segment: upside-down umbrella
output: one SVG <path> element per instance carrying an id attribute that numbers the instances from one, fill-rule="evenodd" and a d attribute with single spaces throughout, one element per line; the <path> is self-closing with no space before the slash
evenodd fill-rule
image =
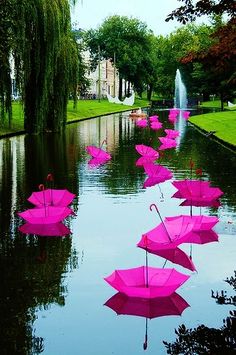
<path id="1" fill-rule="evenodd" d="M 143 119 L 136 121 L 136 126 L 143 128 L 147 127 L 148 125 L 148 121 L 146 119 Z"/>
<path id="2" fill-rule="evenodd" d="M 187 200 L 181 203 L 181 205 L 188 206 L 212 206 L 210 205 L 216 206 L 220 204 L 218 200 L 223 194 L 222 190 L 216 187 L 211 187 L 209 181 L 196 180 L 192 180 L 184 179 L 186 180 L 172 181 L 173 186 L 175 186 L 178 191 L 174 193 L 173 197 Z"/>
<path id="3" fill-rule="evenodd" d="M 159 297 L 148 299 L 144 298 L 140 298 L 130 297 L 120 292 L 119 292 L 106 301 L 105 306 L 109 307 L 119 315 L 130 315 L 143 317 L 151 319 L 166 316 L 181 315 L 186 308 L 191 306 L 178 294 L 174 292 L 170 295 L 166 297 Z"/>
<path id="4" fill-rule="evenodd" d="M 144 188 L 153 186 L 157 184 L 161 183 L 172 178 L 172 172 L 167 168 L 161 165 L 153 164 L 155 163 L 151 162 L 143 165 L 145 172 L 148 176 L 143 185 Z"/>
<path id="5" fill-rule="evenodd" d="M 218 217 L 212 216 L 196 215 L 192 216 L 186 215 L 179 215 L 177 216 L 165 217 L 165 220 L 170 221 L 178 221 L 182 219 L 182 223 L 185 224 L 192 224 L 193 226 L 193 231 L 197 231 L 196 232 L 205 230 L 206 231 L 207 231 L 213 228 L 219 221 Z"/>
<path id="6" fill-rule="evenodd" d="M 178 137 L 179 135 L 179 131 L 177 130 L 169 129 L 165 129 L 164 131 L 166 134 L 166 138 L 174 139 Z"/>
<path id="7" fill-rule="evenodd" d="M 152 130 L 158 130 L 162 128 L 162 123 L 158 121 L 154 121 L 150 123 L 150 126 Z"/>
<path id="8" fill-rule="evenodd" d="M 48 224 L 32 224 L 27 222 L 19 227 L 19 231 L 25 234 L 32 234 L 40 236 L 61 236 L 59 237 L 65 236 L 71 234 L 71 233 L 70 229 L 60 222 L 56 223 Z"/>
<path id="9" fill-rule="evenodd" d="M 157 122 L 158 120 L 158 115 L 152 115 L 154 116 L 150 116 L 149 119 L 150 122 Z"/>
<path id="10" fill-rule="evenodd" d="M 45 189 L 47 190 L 42 189 L 42 190 L 37 192 L 33 192 L 27 200 L 37 207 L 52 206 L 59 206 L 63 207 L 67 206 L 72 202 L 76 195 L 72 193 L 66 189 Z"/>
<path id="11" fill-rule="evenodd" d="M 152 163 L 156 158 L 145 156 L 141 156 L 141 157 L 137 159 L 135 165 L 139 167 L 143 167 L 144 165 L 148 163 Z"/>
<path id="12" fill-rule="evenodd" d="M 188 120 L 190 115 L 190 111 L 183 111 L 182 113 L 182 117 L 187 120 Z"/>
<path id="13" fill-rule="evenodd" d="M 155 160 L 159 158 L 159 152 L 157 151 L 153 148 L 149 146 L 142 144 L 138 144 L 140 145 L 135 145 L 135 148 L 138 153 L 142 156 L 148 158 L 153 158 L 151 159 Z"/>
<path id="14" fill-rule="evenodd" d="M 67 207 L 57 207 L 47 206 L 43 208 L 37 208 L 29 209 L 25 211 L 21 212 L 18 212 L 18 215 L 22 218 L 28 222 L 32 224 L 50 224 L 60 222 L 70 215 L 75 213 L 69 208 Z"/>
<path id="15" fill-rule="evenodd" d="M 111 155 L 107 152 L 102 149 L 103 144 L 107 141 L 105 140 L 104 140 L 101 145 L 100 147 L 94 146 L 95 145 L 87 146 L 86 149 L 87 153 L 93 158 L 103 159 L 105 160 L 109 160 L 111 159 Z"/>
<path id="16" fill-rule="evenodd" d="M 177 144 L 175 140 L 167 137 L 159 137 L 160 142 L 162 143 L 160 147 L 159 146 L 159 150 L 164 150 L 174 148 L 178 145 Z"/>
<path id="17" fill-rule="evenodd" d="M 168 119 L 173 125 L 177 120 L 177 114 L 173 113 L 171 113 L 170 115 L 169 113 Z"/>
<path id="18" fill-rule="evenodd" d="M 171 295 L 178 288 L 185 282 L 187 281 L 190 276 L 183 274 L 179 272 L 173 268 L 165 268 L 167 269 L 144 266 L 122 270 L 116 270 L 110 275 L 104 279 L 108 283 L 114 288 L 120 292 L 124 293 L 129 296 L 134 297 L 148 298 L 163 297 Z"/>

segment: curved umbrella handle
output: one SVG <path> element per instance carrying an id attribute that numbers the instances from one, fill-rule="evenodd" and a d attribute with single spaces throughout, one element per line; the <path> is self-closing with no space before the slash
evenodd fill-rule
<path id="1" fill-rule="evenodd" d="M 152 211 L 153 207 L 154 207 L 159 215 L 160 215 L 157 207 L 155 203 L 151 204 L 149 207 L 150 211 Z"/>
<path id="2" fill-rule="evenodd" d="M 168 231 L 164 222 L 158 209 L 155 203 L 151 204 L 149 208 L 151 212 L 153 208 L 155 208 L 157 213 L 158 213 L 160 219 L 166 231 L 169 241 L 172 242 L 172 240 Z"/>
<path id="3" fill-rule="evenodd" d="M 45 189 L 45 188 L 44 184 L 40 184 L 38 187 L 40 191 L 44 191 Z"/>
<path id="4" fill-rule="evenodd" d="M 107 140 L 105 139 L 104 139 L 100 146 L 101 149 L 103 145 L 103 144 L 107 144 Z"/>

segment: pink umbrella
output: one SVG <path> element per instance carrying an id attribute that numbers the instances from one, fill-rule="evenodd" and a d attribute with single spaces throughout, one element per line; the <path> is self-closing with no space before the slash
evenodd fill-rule
<path id="1" fill-rule="evenodd" d="M 215 187 L 211 187 L 209 181 L 196 180 L 192 180 L 184 179 L 186 180 L 173 181 L 172 184 L 179 190 L 171 197 L 186 199 L 181 205 L 189 206 L 200 206 L 217 205 L 220 201 L 216 201 L 224 194 L 220 189 Z"/>
<path id="2" fill-rule="evenodd" d="M 143 157 L 138 158 L 136 161 L 135 165 L 139 167 L 142 166 L 146 165 L 145 164 L 151 163 L 157 158 L 153 159 L 152 157 L 141 156 Z"/>
<path id="3" fill-rule="evenodd" d="M 170 114 L 173 114 L 178 115 L 180 112 L 180 110 L 176 108 L 171 108 L 169 111 Z"/>
<path id="4" fill-rule="evenodd" d="M 156 115 L 152 115 L 154 116 L 150 116 L 149 119 L 150 122 L 157 122 L 158 120 L 158 116 Z"/>
<path id="5" fill-rule="evenodd" d="M 169 114 L 168 119 L 173 125 L 177 120 L 177 115 L 175 114 Z"/>
<path id="6" fill-rule="evenodd" d="M 86 149 L 87 153 L 93 158 L 101 159 L 105 160 L 109 160 L 111 159 L 111 155 L 105 151 L 101 148 L 99 148 L 95 146 L 87 146 Z M 101 147 L 103 144 L 102 142 L 102 144 Z"/>
<path id="7" fill-rule="evenodd" d="M 139 145 L 135 145 L 135 148 L 138 153 L 142 156 L 148 158 L 152 158 L 154 160 L 158 159 L 159 155 L 159 152 L 152 148 L 152 147 L 144 145 L 145 144 L 141 144 Z"/>
<path id="8" fill-rule="evenodd" d="M 171 129 L 166 129 L 164 130 L 166 134 L 166 138 L 173 139 L 174 139 L 179 136 L 179 131 Z"/>
<path id="9" fill-rule="evenodd" d="M 190 111 L 183 111 L 182 113 L 182 117 L 187 120 L 188 120 L 188 119 L 190 115 Z"/>
<path id="10" fill-rule="evenodd" d="M 159 139 L 161 142 L 162 143 L 160 147 L 159 146 L 159 150 L 163 150 L 168 149 L 175 148 L 177 145 L 176 141 L 173 139 L 172 139 L 165 137 L 159 137 Z"/>
<path id="11" fill-rule="evenodd" d="M 121 270 L 115 270 L 112 274 L 105 278 L 106 283 L 107 282 L 114 288 L 120 292 L 132 297 L 151 298 L 168 296 L 175 292 L 175 290 L 188 280 L 190 276 L 181 273 L 175 270 L 174 268 L 170 269 L 157 268 L 151 267 L 141 266 L 136 268 Z"/>
<path id="12" fill-rule="evenodd" d="M 29 209 L 23 212 L 18 212 L 18 215 L 28 222 L 32 224 L 51 224 L 55 223 L 60 222 L 64 219 L 70 215 L 75 213 L 69 208 L 67 207 L 56 207 L 48 206 L 44 208 L 39 208 Z"/>
<path id="13" fill-rule="evenodd" d="M 150 122 L 152 123 L 150 125 L 151 129 L 156 130 L 158 130 L 162 128 L 162 123 L 158 121 L 154 122 Z"/>
<path id="14" fill-rule="evenodd" d="M 144 169 L 148 177 L 145 181 L 143 186 L 144 188 L 156 185 L 157 184 L 163 182 L 172 178 L 172 172 L 167 168 L 160 165 L 155 164 L 151 162 L 150 163 L 144 164 Z"/>
<path id="15" fill-rule="evenodd" d="M 65 236 L 71 234 L 71 233 L 70 229 L 60 222 L 56 223 L 48 224 L 36 224 L 26 223 L 22 225 L 18 228 L 20 232 L 24 233 L 25 234 L 32 234 L 40 236 Z"/>
<path id="16" fill-rule="evenodd" d="M 182 220 L 181 223 L 184 224 L 191 224 L 193 225 L 193 229 L 192 230 L 196 232 L 201 231 L 208 231 L 214 227 L 219 221 L 220 220 L 216 217 L 214 216 L 194 215 L 196 216 L 182 215 L 177 215 L 179 216 L 166 217 L 165 220 L 173 222 Z"/>
<path id="17" fill-rule="evenodd" d="M 105 306 L 109 307 L 119 315 L 130 315 L 143 317 L 151 319 L 159 317 L 168 316 L 180 316 L 187 307 L 191 307 L 189 305 L 181 296 L 174 292 L 170 296 L 164 297 L 159 297 L 147 299 L 140 298 L 130 297 L 120 292 L 118 292 L 107 301 L 106 300 Z"/>
<path id="18" fill-rule="evenodd" d="M 72 202 L 76 195 L 70 192 L 66 189 L 45 189 L 47 190 L 42 189 L 42 191 L 34 192 L 33 192 L 27 200 L 33 204 L 38 207 L 49 206 L 67 206 Z"/>
<path id="19" fill-rule="evenodd" d="M 148 125 L 148 121 L 146 119 L 143 119 L 136 121 L 136 126 L 143 128 L 147 127 Z"/>

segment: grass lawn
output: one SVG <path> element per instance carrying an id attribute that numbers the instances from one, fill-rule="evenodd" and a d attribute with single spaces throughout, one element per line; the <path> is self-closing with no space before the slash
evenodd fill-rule
<path id="1" fill-rule="evenodd" d="M 204 114 L 191 117 L 189 121 L 196 125 L 200 128 L 208 132 L 212 131 L 216 131 L 215 136 L 222 140 L 235 146 L 236 146 L 236 111 L 223 111 L 225 112 L 220 112 Z"/>
<path id="2" fill-rule="evenodd" d="M 83 119 L 104 115 L 113 113 L 118 112 L 126 111 L 140 107 L 146 107 L 149 105 L 149 101 L 145 99 L 136 99 L 134 106 L 125 106 L 121 104 L 116 104 L 110 103 L 105 99 L 100 101 L 96 100 L 78 100 L 76 108 L 73 108 L 73 101 L 69 101 L 67 111 L 67 122 L 77 121 Z M 8 127 L 8 122 L 6 118 L 4 125 L 0 126 L 0 137 L 9 134 L 14 134 L 18 132 L 22 132 L 24 129 L 24 117 L 23 108 L 20 102 L 12 102 L 12 108 L 13 112 L 12 117 L 11 128 Z"/>

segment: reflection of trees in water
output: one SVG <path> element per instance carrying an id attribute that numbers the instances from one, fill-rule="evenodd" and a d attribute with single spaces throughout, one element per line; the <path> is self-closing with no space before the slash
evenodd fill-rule
<path id="1" fill-rule="evenodd" d="M 236 350 L 236 311 L 234 310 L 229 312 L 229 315 L 223 321 L 223 325 L 219 329 L 213 328 L 209 328 L 203 324 L 193 329 L 187 329 L 183 323 L 175 332 L 178 338 L 175 342 L 171 343 L 164 341 L 163 342 L 166 347 L 168 354 L 179 354 L 188 355 L 196 354 L 201 355 L 210 354 L 214 355 L 219 354 L 233 354 Z M 235 304 L 235 296 L 228 298 L 224 290 L 220 293 L 212 291 L 212 297 L 216 299 L 219 304 Z M 236 291 L 236 270 L 233 276 L 224 280 L 233 287 L 234 291 Z M 230 298 L 232 302 L 228 302 Z"/>
<path id="2" fill-rule="evenodd" d="M 0 326 L 1 330 L 0 341 L 0 348 L 5 350 L 5 354 L 25 353 L 32 353 L 32 347 L 43 348 L 43 339 L 34 336 L 33 331 L 33 324 L 36 318 L 36 310 L 40 308 L 48 309 L 52 303 L 64 306 L 67 289 L 65 284 L 63 275 L 70 269 L 77 267 L 77 257 L 74 251 L 71 251 L 71 237 L 60 238 L 54 237 L 49 238 L 45 237 L 40 238 L 33 236 L 27 236 L 17 235 L 14 241 L 6 240 L 0 243 L 1 256 L 0 260 L 1 266 L 1 272 L 0 276 L 1 280 L 0 307 Z M 37 353 L 35 349 L 33 353 Z"/>

